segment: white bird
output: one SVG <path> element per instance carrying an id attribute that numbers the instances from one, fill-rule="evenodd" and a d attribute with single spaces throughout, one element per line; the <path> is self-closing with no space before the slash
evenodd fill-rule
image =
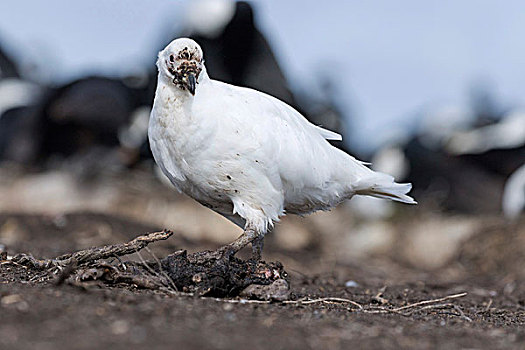
<path id="1" fill-rule="evenodd" d="M 234 86 L 208 78 L 204 63 L 202 50 L 194 40 L 179 37 L 158 54 L 158 83 L 148 131 L 153 156 L 163 172 L 177 189 L 244 228 L 244 233 L 235 241 L 217 251 L 222 256 L 231 256 L 248 244 L 252 244 L 253 258 L 260 260 L 264 235 L 284 213 L 303 215 L 319 210 L 327 210 L 357 194 L 389 199 L 412 204 L 416 203 L 408 194 L 412 184 L 397 184 L 392 176 L 373 171 L 360 161 L 329 144 L 328 140 L 342 140 L 340 135 L 312 124 L 294 109 L 278 99 L 255 90 Z"/>

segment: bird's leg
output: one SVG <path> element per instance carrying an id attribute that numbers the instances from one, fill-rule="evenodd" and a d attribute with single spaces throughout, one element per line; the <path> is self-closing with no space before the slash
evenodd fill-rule
<path id="1" fill-rule="evenodd" d="M 253 228 L 249 226 L 245 228 L 245 229 L 242 235 L 237 238 L 236 240 L 231 243 L 220 248 L 218 251 L 227 256 L 230 257 L 234 255 L 243 248 L 251 242 L 254 253 L 254 257 L 257 260 L 260 260 L 260 255 L 262 251 L 262 241 L 264 237 Z M 259 258 L 257 259 L 257 253 Z"/>
<path id="2" fill-rule="evenodd" d="M 253 241 L 258 235 L 258 234 L 255 229 L 252 228 L 248 226 L 244 230 L 243 234 L 234 241 L 226 246 L 227 247 L 235 253 L 237 252 Z"/>
<path id="3" fill-rule="evenodd" d="M 260 261 L 262 257 L 262 252 L 264 244 L 264 235 L 260 235 L 258 236 L 252 240 L 251 245 L 252 243 L 252 259 L 256 261 Z"/>

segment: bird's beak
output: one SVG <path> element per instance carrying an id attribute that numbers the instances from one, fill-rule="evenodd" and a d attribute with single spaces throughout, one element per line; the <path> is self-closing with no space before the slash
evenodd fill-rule
<path id="1" fill-rule="evenodd" d="M 193 95 L 195 95 L 196 83 L 196 79 L 194 74 L 192 73 L 188 73 L 188 75 L 186 79 L 185 80 L 185 84 L 189 92 Z"/>

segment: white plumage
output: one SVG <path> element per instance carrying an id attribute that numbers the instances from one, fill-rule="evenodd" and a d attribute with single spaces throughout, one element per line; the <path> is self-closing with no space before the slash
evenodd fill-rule
<path id="1" fill-rule="evenodd" d="M 372 171 L 361 162 L 329 144 L 326 140 L 340 140 L 342 136 L 312 124 L 290 106 L 268 95 L 251 89 L 238 87 L 210 79 L 203 64 L 203 52 L 193 40 L 182 38 L 173 41 L 160 53 L 157 63 L 159 71 L 157 90 L 149 125 L 150 144 L 156 162 L 178 190 L 245 227 L 245 234 L 241 243 L 230 247 L 235 251 L 255 239 L 260 239 L 280 216 L 289 213 L 300 215 L 331 208 L 357 194 L 368 195 L 410 203 L 416 202 L 407 195 L 411 188 L 411 184 L 396 184 L 392 176 Z"/>

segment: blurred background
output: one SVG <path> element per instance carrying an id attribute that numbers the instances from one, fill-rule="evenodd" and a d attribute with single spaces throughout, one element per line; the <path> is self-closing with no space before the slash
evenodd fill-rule
<path id="1" fill-rule="evenodd" d="M 372 168 L 393 174 L 399 182 L 413 182 L 417 207 L 358 197 L 330 212 L 314 214 L 306 218 L 286 217 L 268 237 L 268 259 L 276 258 L 301 271 L 307 258 L 327 266 L 369 262 L 421 271 L 432 271 L 459 278 L 474 273 L 523 276 L 525 237 L 523 214 L 525 203 L 525 41 L 525 3 L 515 0 L 501 4 L 490 1 L 332 1 L 267 1 L 236 2 L 224 0 L 162 1 L 22 1 L 2 0 L 0 8 L 0 247 L 20 250 L 35 231 L 32 221 L 36 215 L 47 224 L 35 227 L 73 230 L 71 218 L 84 232 L 74 242 L 79 247 L 111 240 L 112 221 L 121 220 L 171 228 L 187 240 L 211 247 L 233 240 L 240 230 L 221 217 L 169 189 L 154 165 L 147 142 L 147 126 L 156 84 L 156 53 L 176 37 L 191 36 L 202 46 L 210 77 L 267 92 L 294 106 L 312 122 L 343 134 L 345 140 L 334 145 L 372 164 Z M 98 223 L 89 213 L 105 215 Z"/>

